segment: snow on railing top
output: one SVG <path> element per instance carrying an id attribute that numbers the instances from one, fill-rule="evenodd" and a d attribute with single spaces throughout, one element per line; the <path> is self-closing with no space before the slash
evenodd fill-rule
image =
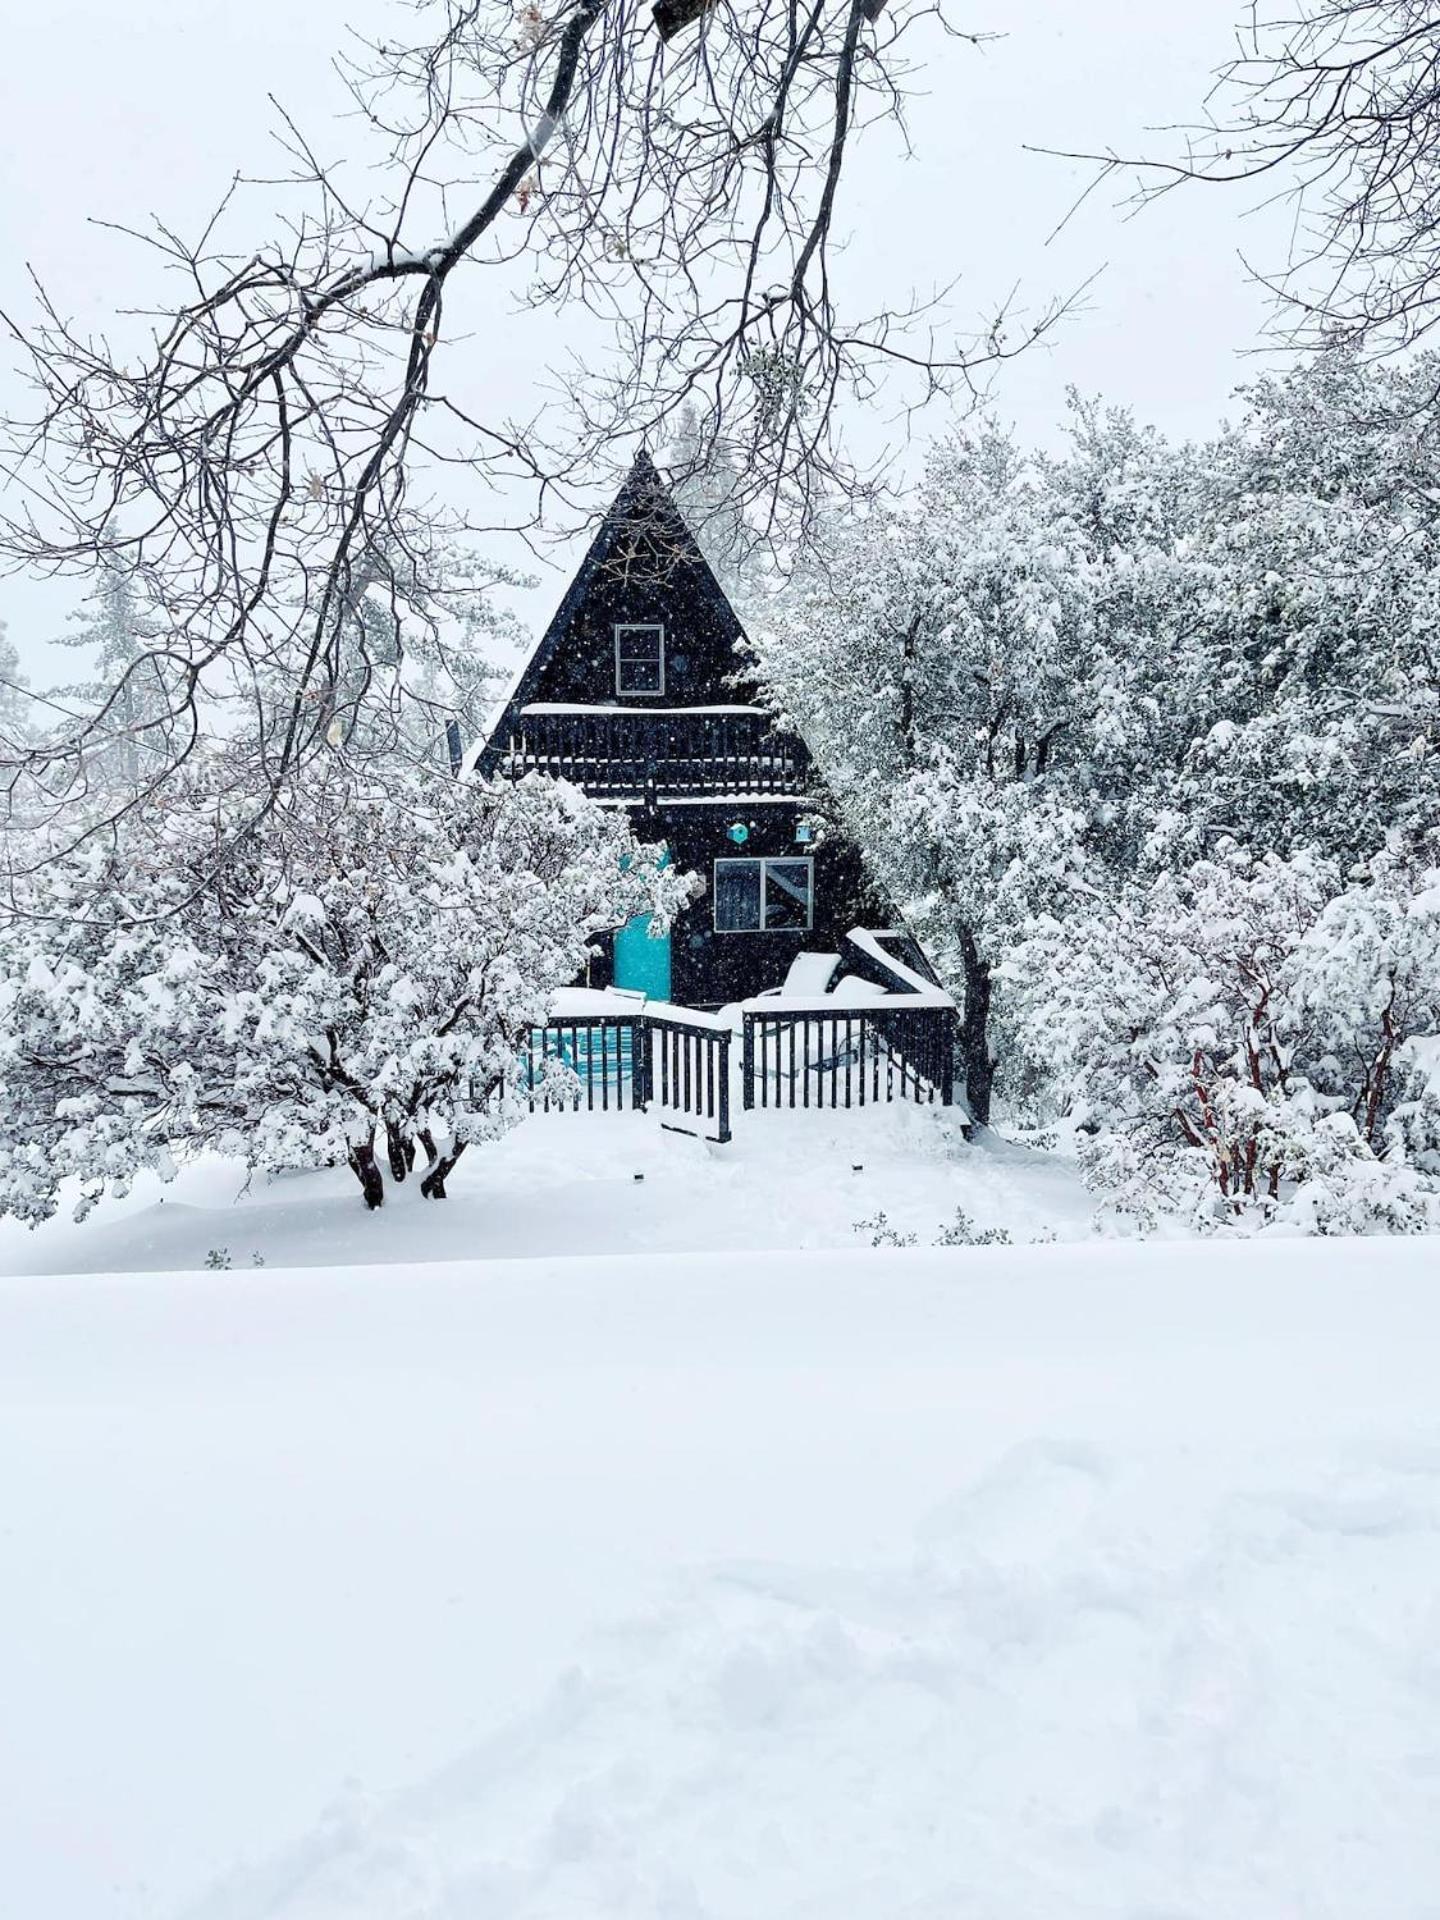
<path id="1" fill-rule="evenodd" d="M 883 989 L 863 998 L 851 998 L 839 992 L 822 995 L 793 996 L 763 995 L 739 1003 L 743 1012 L 775 1017 L 793 1014 L 820 1014 L 857 1017 L 869 1012 L 900 1012 L 943 1009 L 954 1010 L 955 1002 L 940 989 L 928 987 L 924 993 L 908 992 L 886 993 Z M 843 987 L 846 983 L 843 979 L 836 987 Z"/>
<path id="2" fill-rule="evenodd" d="M 797 793 L 734 792 L 727 789 L 703 795 L 680 795 L 666 794 L 660 803 L 665 810 L 681 807 L 713 807 L 722 806 L 733 812 L 738 808 L 767 805 L 796 807 L 804 802 L 805 795 Z"/>
<path id="3" fill-rule="evenodd" d="M 522 716 L 539 717 L 553 716 L 646 718 L 670 720 L 691 717 L 732 717 L 749 716 L 768 718 L 765 709 L 751 705 L 709 705 L 655 708 L 626 705 L 537 702 L 523 705 L 518 711 Z"/>
<path id="4" fill-rule="evenodd" d="M 651 998 L 640 992 L 616 988 L 569 988 L 559 990 L 551 997 L 550 1014 L 551 1019 L 617 1018 L 641 1016 L 690 1025 L 709 1031 L 730 1031 L 729 1023 L 713 1014 Z"/>

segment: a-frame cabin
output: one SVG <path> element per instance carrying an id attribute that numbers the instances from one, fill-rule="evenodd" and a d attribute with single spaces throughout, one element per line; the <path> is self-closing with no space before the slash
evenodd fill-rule
<path id="1" fill-rule="evenodd" d="M 774 728 L 740 650 L 743 632 L 733 609 L 648 455 L 640 453 L 480 755 L 477 769 L 486 776 L 519 777 L 531 771 L 568 779 L 600 801 L 628 808 L 640 839 L 664 842 L 678 867 L 702 874 L 706 888 L 663 940 L 650 937 L 644 919 L 618 932 L 592 965 L 587 985 L 633 988 L 659 1000 L 712 1009 L 780 986 L 800 953 L 844 954 L 851 929 L 892 927 L 894 914 L 877 899 L 802 741 Z M 906 940 L 899 956 L 929 975 L 925 961 Z"/>

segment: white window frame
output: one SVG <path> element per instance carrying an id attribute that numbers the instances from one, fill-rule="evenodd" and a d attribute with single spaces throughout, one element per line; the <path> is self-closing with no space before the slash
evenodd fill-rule
<path id="1" fill-rule="evenodd" d="M 722 935 L 760 933 L 774 935 L 795 934 L 812 931 L 814 926 L 815 882 L 813 856 L 770 855 L 742 855 L 717 857 L 713 862 L 715 872 L 712 878 L 712 924 L 716 933 Z M 718 870 L 722 865 L 757 864 L 761 868 L 759 906 L 760 924 L 755 927 L 721 927 L 715 919 L 714 905 L 718 897 L 719 877 Z M 807 870 L 807 916 L 803 926 L 771 927 L 765 924 L 768 895 L 768 868 L 774 864 L 803 865 Z"/>
<path id="2" fill-rule="evenodd" d="M 618 697 L 639 699 L 663 697 L 666 685 L 666 634 L 663 622 L 616 623 L 614 629 L 615 689 Z M 658 634 L 658 651 L 659 683 L 657 688 L 641 690 L 626 689 L 622 683 L 621 636 L 635 631 Z"/>

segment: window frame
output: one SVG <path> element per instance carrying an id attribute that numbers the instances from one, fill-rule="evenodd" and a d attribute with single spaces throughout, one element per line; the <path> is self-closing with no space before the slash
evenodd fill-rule
<path id="1" fill-rule="evenodd" d="M 638 699 L 663 697 L 666 689 L 666 629 L 663 621 L 615 622 L 613 636 L 615 675 L 615 691 L 617 697 Z M 622 666 L 621 635 L 636 632 L 658 634 L 658 687 L 651 689 L 627 689 L 622 683 Z M 647 661 L 627 664 L 651 664 Z"/>
<path id="2" fill-rule="evenodd" d="M 756 934 L 778 935 L 808 933 L 814 930 L 815 918 L 815 888 L 814 857 L 778 854 L 717 856 L 712 861 L 712 928 L 717 935 Z M 718 899 L 719 878 L 718 869 L 723 865 L 758 865 L 760 869 L 759 924 L 753 927 L 721 927 L 715 917 L 715 906 Z M 779 864 L 804 866 L 807 871 L 806 907 L 807 916 L 803 926 L 772 927 L 765 924 L 768 898 L 768 867 Z"/>

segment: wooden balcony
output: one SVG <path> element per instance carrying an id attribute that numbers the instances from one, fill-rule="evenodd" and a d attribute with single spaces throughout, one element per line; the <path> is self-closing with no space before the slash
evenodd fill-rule
<path id="1" fill-rule="evenodd" d="M 808 759 L 798 742 L 774 730 L 769 716 L 755 707 L 632 710 L 602 707 L 529 706 L 514 714 L 507 736 L 493 742 L 494 771 L 514 779 L 531 772 L 569 780 L 596 798 L 639 802 L 749 795 L 803 796 L 808 785 Z"/>

